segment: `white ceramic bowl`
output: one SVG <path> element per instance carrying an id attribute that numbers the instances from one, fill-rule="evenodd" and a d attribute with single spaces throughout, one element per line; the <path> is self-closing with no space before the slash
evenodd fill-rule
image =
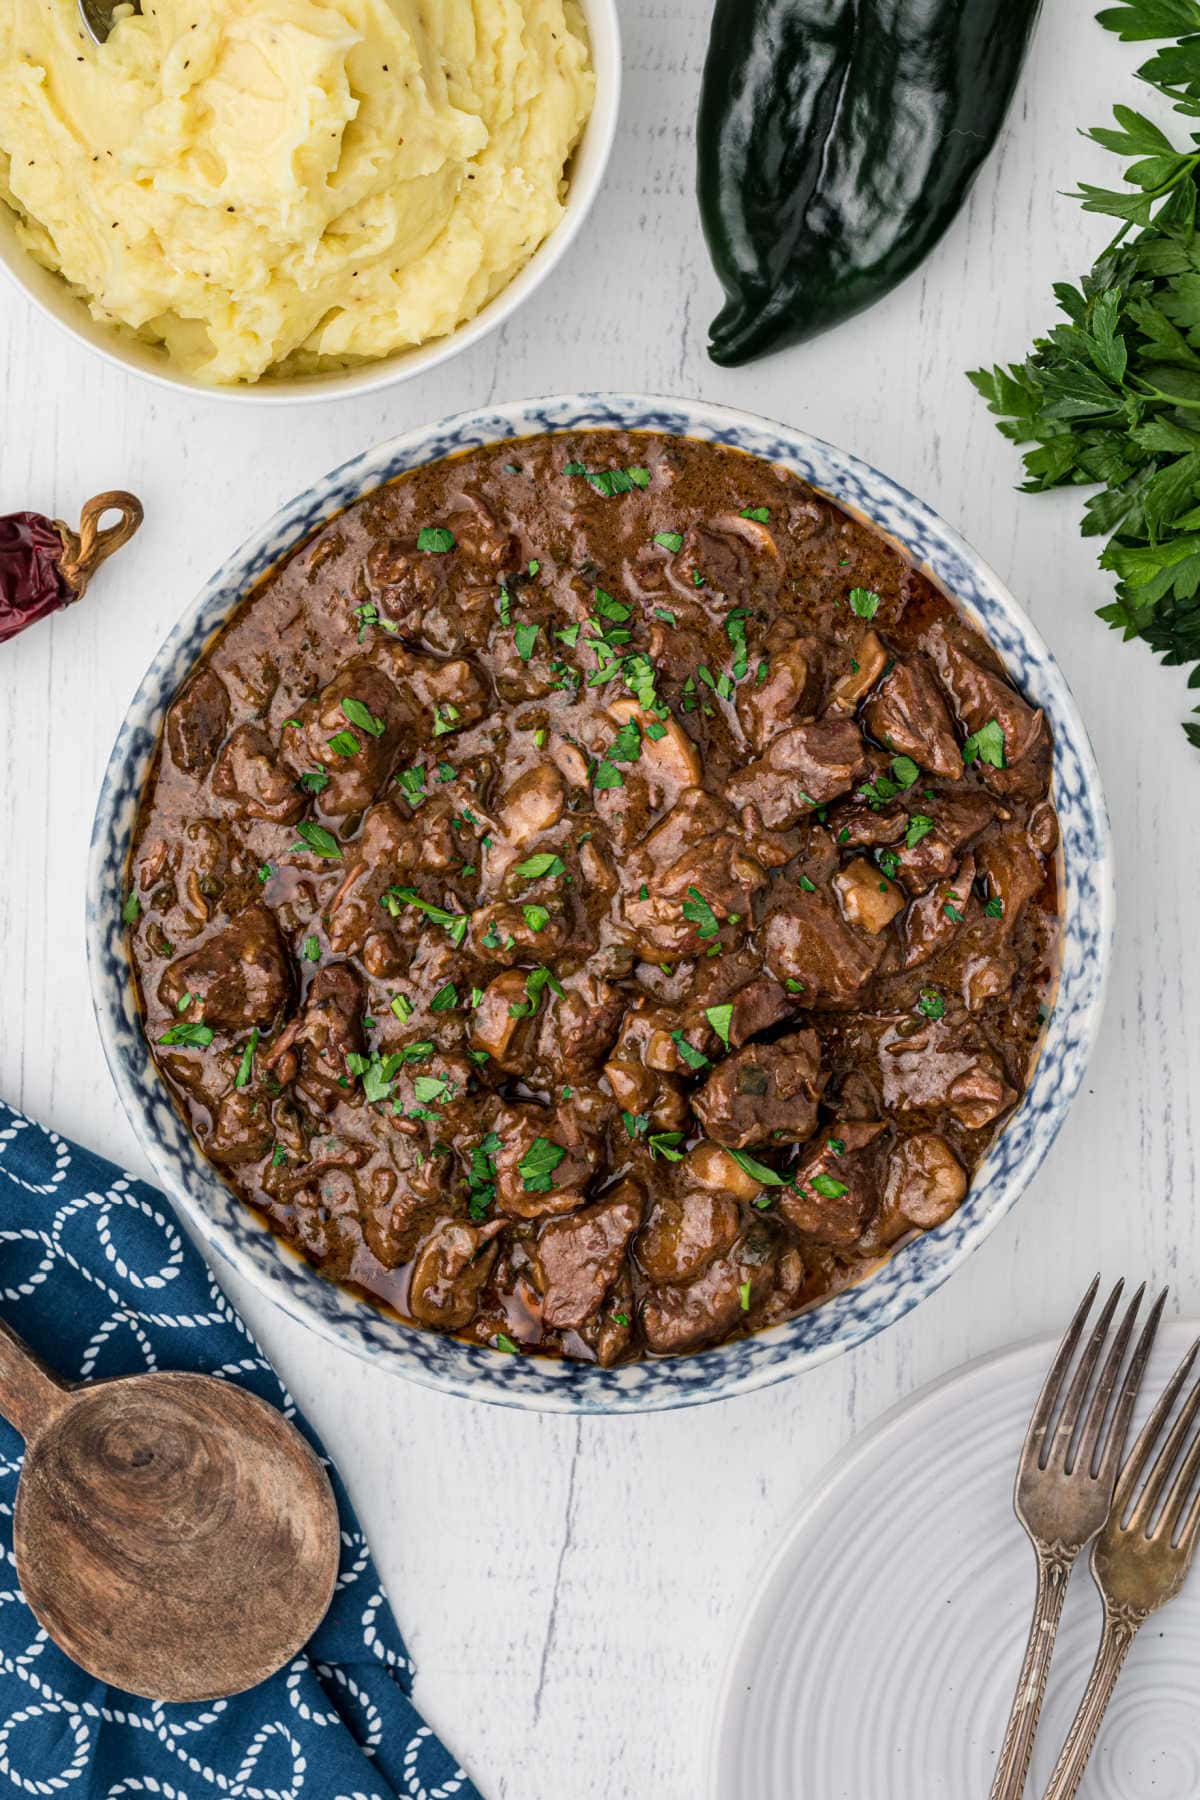
<path id="1" fill-rule="evenodd" d="M 539 1410 L 621 1412 L 684 1406 L 757 1389 L 844 1352 L 900 1318 L 947 1279 L 1015 1204 L 1050 1148 L 1082 1079 L 1099 1020 L 1114 926 L 1108 819 L 1091 746 L 1063 676 L 1022 608 L 956 532 L 907 491 L 860 460 L 796 429 L 703 403 L 620 395 L 576 395 L 495 407 L 411 431 L 348 462 L 290 502 L 233 554 L 186 610 L 139 686 L 110 758 L 94 821 L 87 891 L 87 940 L 94 1003 L 109 1065 L 127 1113 L 164 1188 L 211 1247 L 291 1314 L 327 1338 L 384 1367 L 455 1395 Z M 1028 699 L 1046 711 L 1055 739 L 1054 789 L 1064 852 L 1064 935 L 1059 989 L 1032 1083 L 977 1173 L 963 1206 L 945 1224 L 907 1244 L 867 1280 L 783 1324 L 693 1355 L 650 1360 L 608 1370 L 579 1362 L 510 1355 L 405 1325 L 326 1281 L 266 1231 L 208 1163 L 186 1129 L 148 1052 L 137 1008 L 121 915 L 136 810 L 168 705 L 208 641 L 256 580 L 324 521 L 382 483 L 431 460 L 497 440 L 603 426 L 664 431 L 729 444 L 780 463 L 888 533 L 956 599 L 969 622 L 985 634 Z"/>
<path id="2" fill-rule="evenodd" d="M 472 319 L 448 335 L 354 369 L 302 378 L 264 379 L 252 384 L 215 385 L 201 382 L 172 365 L 164 352 L 98 322 L 62 279 L 36 263 L 17 239 L 15 214 L 0 202 L 0 267 L 49 319 L 112 363 L 173 390 L 226 401 L 274 405 L 347 397 L 371 392 L 424 373 L 469 347 L 505 322 L 557 266 L 578 233 L 599 191 L 615 137 L 621 91 L 621 55 L 617 0 L 580 0 L 589 33 L 596 82 L 594 108 L 572 159 L 565 215 L 516 276 Z"/>

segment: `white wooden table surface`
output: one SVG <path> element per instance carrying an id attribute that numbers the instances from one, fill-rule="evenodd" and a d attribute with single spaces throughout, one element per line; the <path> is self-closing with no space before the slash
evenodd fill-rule
<path id="1" fill-rule="evenodd" d="M 676 1414 L 578 1421 L 467 1405 L 406 1384 L 327 1348 L 238 1281 L 226 1282 L 345 1471 L 419 1666 L 417 1700 L 493 1800 L 697 1800 L 717 1682 L 749 1582 L 830 1455 L 896 1400 L 969 1357 L 1060 1324 L 1093 1268 L 1171 1280 L 1176 1311 L 1200 1314 L 1193 1174 L 1200 1122 L 1200 929 L 1196 854 L 1200 759 L 1183 738 L 1184 680 L 1108 632 L 1092 615 L 1109 594 L 1077 529 L 1078 497 L 1017 495 L 1015 458 L 961 374 L 969 365 L 1022 354 L 1033 331 L 1051 322 L 1050 282 L 1084 270 L 1107 231 L 1062 194 L 1082 175 L 1106 180 L 1111 159 L 1076 136 L 1075 126 L 1106 122 L 1112 99 L 1135 100 L 1137 47 L 1120 47 L 1094 25 L 1089 0 L 1049 0 L 1008 128 L 961 218 L 923 269 L 884 304 L 815 343 L 740 371 L 716 371 L 703 350 L 718 291 L 703 250 L 693 192 L 693 119 L 709 9 L 701 0 L 620 0 L 626 35 L 624 111 L 606 189 L 566 264 L 502 332 L 431 376 L 363 401 L 271 411 L 180 399 L 102 365 L 5 288 L 0 294 L 0 511 L 28 504 L 70 518 L 90 492 L 128 484 L 146 501 L 145 530 L 85 604 L 0 650 L 0 1095 L 142 1173 L 144 1163 L 109 1082 L 90 1006 L 82 928 L 85 853 L 99 776 L 131 692 L 168 628 L 216 563 L 285 498 L 348 455 L 398 430 L 486 400 L 604 387 L 706 396 L 797 423 L 871 460 L 953 520 L 1020 596 L 1062 664 L 1093 735 L 1106 785 L 1118 856 L 1119 940 L 1102 1037 L 1082 1092 L 1045 1168 L 1018 1208 L 948 1286 L 889 1333 L 812 1375 L 733 1402 Z"/>

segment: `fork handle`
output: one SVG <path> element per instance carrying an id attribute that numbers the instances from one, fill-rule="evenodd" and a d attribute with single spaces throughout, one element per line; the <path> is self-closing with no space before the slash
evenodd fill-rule
<path id="1" fill-rule="evenodd" d="M 1035 1546 L 1037 1557 L 1037 1592 L 1027 1645 L 991 1790 L 989 1800 L 1022 1800 L 1055 1642 L 1071 1571 L 1080 1551 L 1077 1546 Z"/>
<path id="2" fill-rule="evenodd" d="M 1073 1800 L 1093 1750 L 1098 1733 L 1118 1678 L 1135 1636 L 1147 1615 L 1125 1607 L 1115 1608 L 1106 1601 L 1103 1630 L 1088 1685 L 1060 1754 L 1043 1800 Z"/>

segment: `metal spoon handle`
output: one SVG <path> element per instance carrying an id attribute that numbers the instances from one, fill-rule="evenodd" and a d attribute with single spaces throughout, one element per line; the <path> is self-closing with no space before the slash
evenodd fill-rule
<path id="1" fill-rule="evenodd" d="M 0 1320 L 0 1413 L 28 1443 L 60 1412 L 69 1399 L 69 1390 L 43 1365 L 10 1327 Z"/>
<path id="2" fill-rule="evenodd" d="M 1043 1800 L 1073 1800 L 1094 1747 L 1099 1730 L 1129 1649 L 1145 1615 L 1133 1618 L 1106 1605 L 1102 1636 L 1087 1688 L 1060 1754 Z"/>

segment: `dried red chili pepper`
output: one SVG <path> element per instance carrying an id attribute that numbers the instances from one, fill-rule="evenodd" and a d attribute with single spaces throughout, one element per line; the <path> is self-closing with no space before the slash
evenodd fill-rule
<path id="1" fill-rule="evenodd" d="M 140 502 L 128 492 L 112 491 L 94 497 L 83 506 L 78 533 L 64 523 L 33 512 L 21 512 L 0 517 L 0 643 L 12 637 L 36 621 L 80 598 L 97 568 L 136 533 L 144 515 Z M 100 518 L 114 510 L 122 515 L 117 523 L 100 530 Z"/>

